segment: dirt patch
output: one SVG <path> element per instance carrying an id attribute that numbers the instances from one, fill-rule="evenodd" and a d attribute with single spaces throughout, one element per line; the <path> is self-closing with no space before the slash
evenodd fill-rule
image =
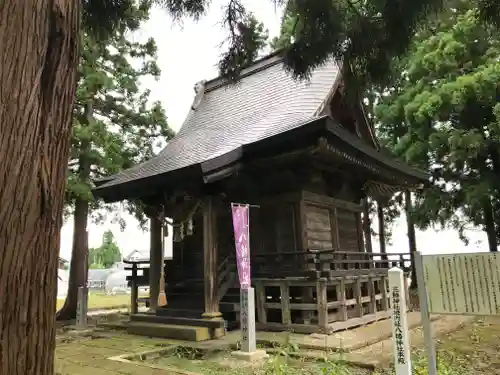
<path id="1" fill-rule="evenodd" d="M 454 363 L 457 367 L 471 371 L 468 373 L 481 374 L 500 374 L 500 358 L 498 354 L 500 350 L 500 317 L 491 317 L 483 319 L 478 319 L 473 322 L 462 329 L 455 332 L 451 333 L 438 342 L 438 360 Z"/>
<path id="2" fill-rule="evenodd" d="M 369 369 L 349 367 L 344 363 L 338 362 L 324 354 L 316 356 L 309 352 L 292 351 L 288 348 L 276 348 L 267 350 L 269 357 L 260 361 L 248 362 L 237 359 L 231 354 L 231 350 L 211 350 L 182 346 L 174 346 L 174 347 L 148 354 L 140 355 L 143 362 L 159 368 L 182 372 L 191 375 L 201 374 L 206 375 L 253 375 L 281 374 L 312 375 L 329 374 L 342 375 L 368 375 L 372 373 Z"/>
<path id="3" fill-rule="evenodd" d="M 389 366 L 393 359 L 392 356 L 392 337 L 369 346 L 354 351 L 345 355 L 348 360 L 370 364 L 378 368 L 384 368 Z M 450 332 L 454 332 L 464 327 L 464 325 L 473 321 L 472 317 L 458 316 L 444 316 L 432 322 L 432 326 L 435 338 L 446 337 Z M 423 332 L 420 326 L 410 331 L 410 344 L 413 352 L 419 355 L 422 351 L 422 346 L 424 345 Z"/>

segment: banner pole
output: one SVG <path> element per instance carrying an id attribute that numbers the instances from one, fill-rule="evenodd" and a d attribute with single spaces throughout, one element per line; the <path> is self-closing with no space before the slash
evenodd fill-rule
<path id="1" fill-rule="evenodd" d="M 244 204 L 231 203 L 231 207 L 233 224 L 235 241 L 236 259 L 240 286 L 240 324 L 242 343 L 240 350 L 232 354 L 238 357 L 250 361 L 263 358 L 267 356 L 265 352 L 256 348 L 255 298 L 254 290 L 251 286 L 250 235 L 250 205 Z"/>

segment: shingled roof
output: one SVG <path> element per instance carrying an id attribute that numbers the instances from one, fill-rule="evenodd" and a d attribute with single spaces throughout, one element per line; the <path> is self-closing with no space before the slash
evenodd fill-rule
<path id="1" fill-rule="evenodd" d="M 331 61 L 316 69 L 308 81 L 296 81 L 285 70 L 280 56 L 275 54 L 265 58 L 243 71 L 240 82 L 235 85 L 229 85 L 220 78 L 197 85 L 198 92 L 191 109 L 179 132 L 158 155 L 148 161 L 121 172 L 100 182 L 94 191 L 96 195 L 104 197 L 108 200 L 125 199 L 123 196 L 116 197 L 110 192 L 121 186 L 134 185 L 139 181 L 198 166 L 203 172 L 203 164 L 238 150 L 247 145 L 255 144 L 273 136 L 306 126 L 315 120 L 324 117 L 323 109 L 328 103 L 334 93 L 340 78 L 339 67 L 335 61 Z"/>

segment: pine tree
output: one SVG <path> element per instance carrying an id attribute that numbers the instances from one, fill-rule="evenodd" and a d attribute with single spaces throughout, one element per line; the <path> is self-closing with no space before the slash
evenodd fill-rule
<path id="1" fill-rule="evenodd" d="M 80 79 L 77 91 L 69 165 L 68 182 L 66 192 L 66 204 L 74 218 L 73 246 L 68 291 L 64 307 L 57 313 L 57 318 L 63 320 L 74 319 L 76 315 L 78 287 L 85 284 L 88 247 L 86 238 L 87 234 L 87 223 L 91 215 L 99 222 L 102 218 L 102 210 L 111 208 L 94 199 L 91 192 L 93 180 L 115 173 L 152 157 L 159 138 L 168 139 L 174 136 L 166 121 L 165 113 L 160 103 L 148 104 L 150 92 L 140 88 L 140 78 L 150 76 L 159 77 L 160 72 L 156 62 L 156 46 L 154 40 L 149 40 L 145 43 L 133 42 L 126 38 L 125 32 L 120 31 L 112 34 L 106 43 L 98 42 L 88 34 L 83 36 L 82 56 L 79 69 Z M 149 8 L 143 7 L 129 10 L 130 16 L 136 26 L 148 17 Z M 129 211 L 139 213 L 137 202 L 132 202 L 128 205 Z M 128 28 L 133 30 L 132 23 Z"/>
<path id="2" fill-rule="evenodd" d="M 480 10 L 468 3 L 456 2 L 454 8 L 443 13 L 417 35 L 408 56 L 400 62 L 398 82 L 384 95 L 376 111 L 380 124 L 380 129 L 395 154 L 411 163 L 432 171 L 433 186 L 417 195 L 412 217 L 420 228 L 426 228 L 432 225 L 451 226 L 458 230 L 464 240 L 463 232 L 470 223 L 483 227 L 488 236 L 490 251 L 497 251 L 498 228 L 495 223 L 494 216 L 499 199 L 500 165 L 500 107 L 497 101 L 499 92 L 500 68 L 498 61 L 500 43 L 498 31 L 485 25 L 481 18 Z"/>

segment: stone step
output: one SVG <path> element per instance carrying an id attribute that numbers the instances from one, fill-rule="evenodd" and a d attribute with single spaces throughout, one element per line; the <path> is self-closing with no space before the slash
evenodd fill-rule
<path id="1" fill-rule="evenodd" d="M 224 320 L 212 320 L 199 318 L 199 319 L 181 317 L 161 316 L 149 314 L 134 314 L 130 316 L 130 322 L 142 322 L 163 324 L 172 325 L 188 326 L 205 327 L 213 329 L 224 328 Z"/>
<path id="2" fill-rule="evenodd" d="M 97 327 L 102 328 L 113 330 L 126 330 L 128 325 L 128 322 L 101 322 L 97 324 Z"/>
<path id="3" fill-rule="evenodd" d="M 205 309 L 199 307 L 179 306 L 172 306 L 169 302 L 170 306 L 163 308 L 159 308 L 156 312 L 156 316 L 171 317 L 181 317 L 195 319 L 200 319 Z"/>
<path id="4" fill-rule="evenodd" d="M 199 341 L 211 340 L 210 329 L 206 327 L 200 327 L 194 326 L 162 324 L 158 323 L 136 322 L 129 322 L 127 329 L 127 333 L 137 335 L 151 337 L 155 337 L 199 342 Z"/>

